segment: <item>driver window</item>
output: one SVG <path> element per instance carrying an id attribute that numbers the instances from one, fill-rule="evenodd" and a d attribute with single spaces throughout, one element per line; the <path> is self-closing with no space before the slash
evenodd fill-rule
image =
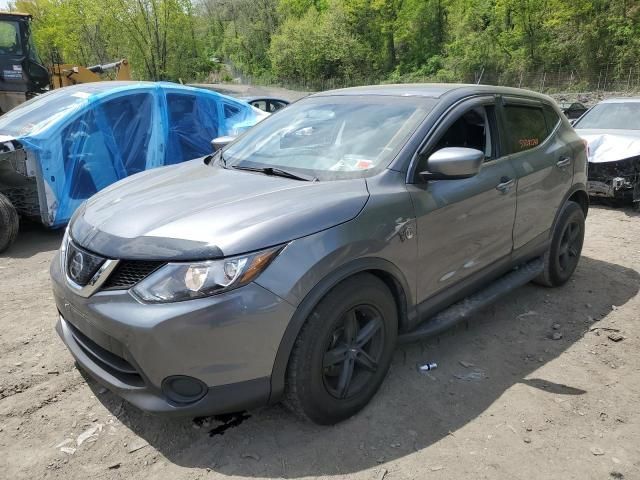
<path id="1" fill-rule="evenodd" d="M 437 143 L 432 152 L 434 152 L 443 148 L 452 147 L 463 147 L 476 149 L 485 152 L 485 161 L 492 160 L 492 145 L 487 110 L 493 107 L 476 107 L 464 113 L 446 130 Z"/>
<path id="2" fill-rule="evenodd" d="M 433 153 L 441 149 L 449 147 L 463 147 L 476 149 L 484 152 L 485 156 L 485 162 L 495 159 L 495 150 L 491 135 L 491 126 L 496 124 L 493 122 L 494 114 L 494 106 L 479 106 L 470 109 L 459 116 L 447 129 L 440 137 L 434 147 L 430 149 L 429 153 L 421 158 L 417 172 L 427 170 L 427 159 Z"/>
<path id="3" fill-rule="evenodd" d="M 20 46 L 19 27 L 17 22 L 11 21 L 0 21 L 0 53 L 20 55 L 22 54 L 22 50 Z"/>

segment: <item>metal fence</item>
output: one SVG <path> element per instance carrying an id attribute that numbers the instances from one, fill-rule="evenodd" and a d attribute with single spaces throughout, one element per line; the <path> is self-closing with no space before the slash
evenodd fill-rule
<path id="1" fill-rule="evenodd" d="M 619 66 L 607 65 L 586 73 L 578 70 L 562 68 L 535 72 L 487 72 L 483 69 L 471 75 L 462 75 L 458 78 L 447 77 L 447 82 L 475 83 L 518 87 L 546 93 L 575 92 L 640 92 L 640 63 L 639 65 Z M 235 82 L 246 84 L 280 87 L 300 91 L 318 91 L 355 86 L 389 83 L 386 79 L 374 77 L 299 79 L 281 79 L 265 75 L 258 77 L 244 74 L 232 68 L 228 68 Z M 444 80 L 437 76 L 423 76 L 408 75 L 400 78 L 401 83 L 419 83 L 440 82 Z"/>
<path id="2" fill-rule="evenodd" d="M 630 92 L 640 90 L 640 65 L 625 67 L 614 67 L 609 65 L 599 69 L 586 73 L 575 70 L 560 69 L 554 70 L 544 70 L 539 72 L 497 73 L 486 74 L 482 71 L 475 73 L 474 78 L 468 79 L 476 83 L 481 83 L 519 87 L 547 93 L 587 91 L 591 92 L 595 91 L 606 92 Z"/>

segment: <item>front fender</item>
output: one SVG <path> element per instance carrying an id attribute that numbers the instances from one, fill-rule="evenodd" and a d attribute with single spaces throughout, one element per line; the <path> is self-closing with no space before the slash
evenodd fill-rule
<path id="1" fill-rule="evenodd" d="M 369 188 L 373 193 L 365 207 L 355 219 L 291 242 L 259 278 L 255 281 L 296 307 L 295 312 L 280 343 L 272 373 L 271 401 L 277 401 L 284 389 L 287 364 L 295 341 L 304 323 L 317 304 L 329 290 L 346 278 L 358 273 L 368 271 L 381 277 L 399 300 L 400 328 L 405 326 L 405 321 L 415 308 L 418 239 L 415 233 L 415 215 L 409 194 L 406 189 L 403 173 L 387 171 L 385 175 L 366 181 Z"/>
<path id="2" fill-rule="evenodd" d="M 279 401 L 284 391 L 287 365 L 296 339 L 306 320 L 323 297 L 334 287 L 347 278 L 359 273 L 367 271 L 383 272 L 396 282 L 400 291 L 399 297 L 404 305 L 399 305 L 400 312 L 407 312 L 413 301 L 409 284 L 399 268 L 387 260 L 375 257 L 363 257 L 349 262 L 341 266 L 323 278 L 305 297 L 298 306 L 285 331 L 277 352 L 271 376 L 271 388 L 270 403 L 275 403 Z M 406 320 L 400 319 L 401 324 Z"/>

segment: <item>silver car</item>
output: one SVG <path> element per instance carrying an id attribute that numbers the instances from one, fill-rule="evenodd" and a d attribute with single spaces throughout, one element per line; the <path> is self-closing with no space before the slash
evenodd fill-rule
<path id="1" fill-rule="evenodd" d="M 321 424 L 332 424 L 357 413 L 371 399 L 386 376 L 396 342 L 420 339 L 443 330 L 531 279 L 548 286 L 563 285 L 579 263 L 588 206 L 585 147 L 551 98 L 523 90 L 473 85 L 392 85 L 331 91 L 310 96 L 275 114 L 209 157 L 141 173 L 102 190 L 76 212 L 50 271 L 59 315 L 57 330 L 79 365 L 105 386 L 143 410 L 164 414 L 201 415 L 236 411 L 283 400 L 296 414 Z"/>
<path id="2" fill-rule="evenodd" d="M 589 160 L 588 192 L 590 196 L 602 198 L 619 203 L 633 203 L 636 207 L 640 207 L 640 98 L 614 98 L 600 102 L 580 118 L 574 125 L 578 134 L 589 143 Z"/>

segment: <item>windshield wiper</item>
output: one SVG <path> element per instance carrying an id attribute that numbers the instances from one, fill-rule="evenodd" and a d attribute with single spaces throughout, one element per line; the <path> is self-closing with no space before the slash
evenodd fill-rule
<path id="1" fill-rule="evenodd" d="M 297 180 L 314 182 L 318 180 L 317 177 L 312 176 L 303 174 L 295 173 L 285 170 L 279 168 L 269 167 L 254 167 L 234 165 L 233 164 L 232 168 L 239 170 L 249 171 L 263 173 L 270 176 L 278 176 L 292 179 Z"/>

